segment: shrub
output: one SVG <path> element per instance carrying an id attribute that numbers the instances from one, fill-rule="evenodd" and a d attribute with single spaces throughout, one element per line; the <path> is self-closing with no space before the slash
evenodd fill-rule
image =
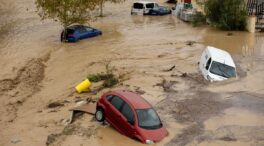
<path id="1" fill-rule="evenodd" d="M 114 68 L 110 67 L 108 62 L 105 66 L 106 71 L 104 72 L 99 73 L 95 74 L 88 75 L 88 77 L 87 77 L 91 82 L 95 82 L 104 81 L 103 83 L 103 87 L 104 87 L 108 88 L 113 86 L 117 84 L 119 81 L 113 73 Z"/>
<path id="2" fill-rule="evenodd" d="M 245 30 L 246 26 L 246 20 L 247 14 L 246 5 L 244 1 L 245 0 L 208 0 L 205 4 L 205 10 L 207 17 L 212 25 L 224 30 Z"/>
<path id="3" fill-rule="evenodd" d="M 201 12 L 197 12 L 193 17 L 192 25 L 195 27 L 200 26 L 204 24 L 206 24 L 206 19 L 205 15 Z"/>
<path id="4" fill-rule="evenodd" d="M 102 72 L 102 73 L 93 74 L 89 75 L 88 75 L 87 79 L 88 77 L 89 81 L 94 82 L 98 82 L 103 80 L 107 80 L 109 78 L 113 78 L 114 76 L 114 74 L 110 73 L 111 74 L 107 74 Z"/>
<path id="5" fill-rule="evenodd" d="M 118 79 L 113 77 L 114 78 L 108 78 L 108 79 L 104 81 L 103 86 L 107 88 L 111 87 L 115 85 L 119 82 Z"/>

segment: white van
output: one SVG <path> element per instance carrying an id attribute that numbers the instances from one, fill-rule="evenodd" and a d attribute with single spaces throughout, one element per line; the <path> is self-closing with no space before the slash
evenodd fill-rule
<path id="1" fill-rule="evenodd" d="M 236 67 L 233 60 L 231 56 L 228 52 L 209 46 L 203 51 L 203 52 L 199 62 L 199 68 L 202 73 L 202 74 L 206 80 L 215 81 L 220 81 L 225 80 L 229 78 L 232 78 L 237 76 L 236 69 Z"/>
<path id="2" fill-rule="evenodd" d="M 157 3 L 148 1 L 137 1 L 135 2 L 134 2 L 131 10 L 131 14 L 135 14 L 142 15 L 149 14 L 149 12 L 150 10 L 159 8 L 159 5 Z"/>

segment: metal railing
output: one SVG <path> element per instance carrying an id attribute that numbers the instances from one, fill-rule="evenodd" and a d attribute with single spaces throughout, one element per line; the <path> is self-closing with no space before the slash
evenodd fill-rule
<path id="1" fill-rule="evenodd" d="M 247 5 L 248 15 L 251 16 L 256 16 L 257 19 L 256 24 L 256 28 L 264 28 L 264 0 L 248 0 Z"/>

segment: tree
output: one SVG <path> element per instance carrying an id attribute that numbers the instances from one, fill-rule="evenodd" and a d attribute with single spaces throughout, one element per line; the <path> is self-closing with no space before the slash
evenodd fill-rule
<path id="1" fill-rule="evenodd" d="M 246 24 L 247 12 L 246 5 L 244 0 L 208 0 L 205 4 L 205 10 L 208 20 L 209 18 L 210 23 L 221 29 L 226 30 L 243 30 L 246 28 Z"/>
<path id="2" fill-rule="evenodd" d="M 43 19 L 42 20 L 50 18 L 60 22 L 63 25 L 64 29 L 69 25 L 75 23 L 79 23 L 81 24 L 91 20 L 92 18 L 92 11 L 96 9 L 96 6 L 98 6 L 98 0 L 36 0 L 35 2 L 39 16 Z"/>
<path id="3" fill-rule="evenodd" d="M 104 4 L 105 2 L 118 3 L 124 2 L 126 0 L 98 0 L 99 5 L 100 9 L 100 15 L 102 18 L 103 14 L 103 10 Z"/>

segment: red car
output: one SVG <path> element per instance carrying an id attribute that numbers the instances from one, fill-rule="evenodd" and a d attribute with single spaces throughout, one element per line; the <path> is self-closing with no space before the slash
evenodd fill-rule
<path id="1" fill-rule="evenodd" d="M 97 121 L 102 122 L 105 120 L 113 126 L 117 130 L 122 134 L 145 143 L 150 144 L 160 141 L 169 134 L 163 126 L 158 115 L 151 105 L 142 97 L 132 92 L 128 91 L 120 90 L 115 90 L 117 91 L 112 91 L 104 94 L 99 100 L 97 104 L 96 110 L 95 117 Z"/>

